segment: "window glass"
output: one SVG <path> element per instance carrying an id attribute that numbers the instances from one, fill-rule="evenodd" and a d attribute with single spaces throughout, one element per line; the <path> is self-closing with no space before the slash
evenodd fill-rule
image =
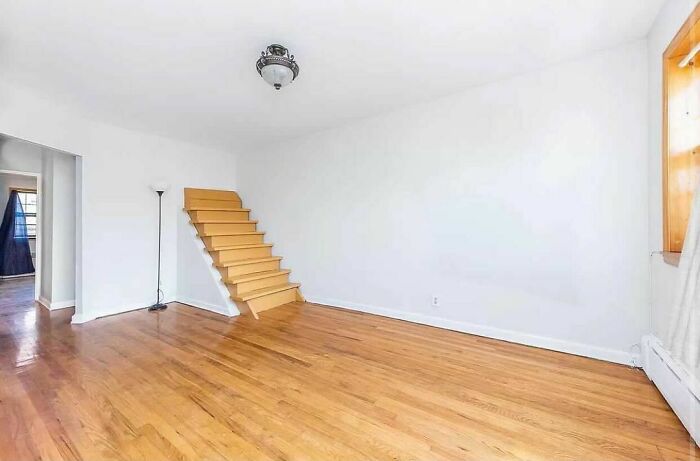
<path id="1" fill-rule="evenodd" d="M 27 230 L 27 236 L 31 238 L 36 237 L 37 223 L 37 219 L 36 215 L 37 211 L 37 196 L 36 192 L 30 191 L 18 191 L 18 197 L 24 211 Z M 21 235 L 21 229 L 16 229 L 17 233 Z"/>

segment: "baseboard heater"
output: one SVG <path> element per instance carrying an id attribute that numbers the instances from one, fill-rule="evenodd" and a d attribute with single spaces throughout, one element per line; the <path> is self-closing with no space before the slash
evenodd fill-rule
<path id="1" fill-rule="evenodd" d="M 697 384 L 693 378 L 677 363 L 661 345 L 660 341 L 656 337 L 646 336 L 643 343 L 644 371 L 656 386 L 698 446 L 700 445 L 700 393 Z"/>

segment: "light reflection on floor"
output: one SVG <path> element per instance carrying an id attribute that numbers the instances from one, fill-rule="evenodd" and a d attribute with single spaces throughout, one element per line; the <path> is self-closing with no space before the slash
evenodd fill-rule
<path id="1" fill-rule="evenodd" d="M 28 365 L 33 362 L 37 355 L 37 335 L 28 334 L 21 337 L 19 340 L 15 362 L 15 366 L 18 367 Z M 28 330 L 36 324 L 36 309 L 34 310 L 25 312 L 23 316 L 23 321 L 24 327 Z"/>
<path id="2" fill-rule="evenodd" d="M 0 370 L 24 367 L 35 363 L 41 354 L 42 346 L 41 341 L 50 341 L 50 335 L 42 335 L 41 333 L 51 329 L 53 323 L 70 316 L 72 312 L 62 311 L 49 311 L 34 300 L 35 281 L 34 276 L 8 279 L 0 279 L 0 347 L 3 352 L 0 356 Z"/>

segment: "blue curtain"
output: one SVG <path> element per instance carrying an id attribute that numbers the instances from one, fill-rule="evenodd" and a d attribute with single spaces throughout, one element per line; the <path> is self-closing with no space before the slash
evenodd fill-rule
<path id="1" fill-rule="evenodd" d="M 8 276 L 34 273 L 35 269 L 33 263 L 27 233 L 27 229 L 25 215 L 17 191 L 11 191 L 2 222 L 0 226 L 0 276 Z"/>

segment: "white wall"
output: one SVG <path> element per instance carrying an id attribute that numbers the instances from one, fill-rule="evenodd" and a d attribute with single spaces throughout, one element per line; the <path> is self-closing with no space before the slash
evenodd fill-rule
<path id="1" fill-rule="evenodd" d="M 41 170 L 42 174 L 41 201 L 41 238 L 42 242 L 41 257 L 41 273 L 39 299 L 49 308 L 52 300 L 53 278 L 53 230 L 53 174 L 54 156 L 49 152 L 43 152 L 42 157 Z"/>
<path id="2" fill-rule="evenodd" d="M 219 271 L 214 267 L 212 259 L 206 250 L 203 242 L 197 235 L 197 231 L 191 223 L 187 212 L 182 210 L 178 213 L 177 222 L 178 267 L 177 288 L 177 301 L 203 308 L 229 316 L 239 315 L 239 311 L 235 304 L 230 297 L 230 293 L 222 281 Z"/>
<path id="3" fill-rule="evenodd" d="M 37 174 L 41 172 L 42 168 L 42 150 L 41 146 L 15 139 L 7 138 L 0 138 L 0 164 L 4 170 L 18 171 Z M 0 130 L 0 134 L 5 133 Z"/>
<path id="4" fill-rule="evenodd" d="M 91 121 L 29 90 L 0 81 L 0 132 L 50 147 L 82 156 L 80 163 L 83 188 L 77 212 L 82 216 L 81 228 L 76 232 L 82 239 L 79 283 L 82 287 L 74 321 L 85 321 L 96 317 L 147 306 L 155 301 L 157 250 L 157 198 L 148 186 L 153 182 L 164 178 L 173 187 L 164 195 L 163 270 L 163 286 L 167 300 L 174 300 L 177 289 L 177 255 L 176 218 L 183 205 L 182 188 L 189 186 L 235 189 L 235 160 L 233 154 L 204 148 L 164 138 L 122 129 Z"/>
<path id="5" fill-rule="evenodd" d="M 51 288 L 50 293 L 46 298 L 54 306 L 62 306 L 67 307 L 75 304 L 75 274 L 76 210 L 76 186 L 75 182 L 76 172 L 75 157 L 64 154 L 57 153 L 50 156 L 53 158 L 51 171 L 44 171 L 43 178 L 51 177 L 51 189 L 44 188 L 44 197 L 51 198 L 52 206 L 49 225 L 51 229 L 50 235 L 51 241 Z"/>
<path id="6" fill-rule="evenodd" d="M 651 289 L 652 293 L 651 302 L 651 322 L 650 333 L 659 338 L 665 338 L 670 324 L 671 307 L 677 295 L 680 272 L 676 266 L 666 263 L 660 255 L 655 254 L 652 258 L 651 263 Z"/>
<path id="7" fill-rule="evenodd" d="M 697 4 L 698 0 L 669 0 L 661 10 L 648 36 L 649 88 L 649 149 L 648 153 L 649 173 L 649 243 L 649 252 L 654 252 L 651 277 L 653 294 L 651 311 L 652 325 L 652 333 L 659 338 L 664 338 L 671 306 L 676 295 L 678 274 L 677 268 L 664 263 L 662 256 L 658 253 L 663 249 L 662 132 L 663 115 L 662 110 L 663 103 L 662 94 L 662 65 L 663 53 L 694 8 Z"/>
<path id="8" fill-rule="evenodd" d="M 469 90 L 444 99 L 280 144 L 241 158 L 239 181 L 242 198 L 262 224 L 308 299 L 628 363 L 631 349 L 648 329 L 648 261 L 646 135 L 648 125 L 646 43 L 640 41 L 548 69 Z M 440 308 L 430 307 L 432 294 L 439 295 Z"/>

